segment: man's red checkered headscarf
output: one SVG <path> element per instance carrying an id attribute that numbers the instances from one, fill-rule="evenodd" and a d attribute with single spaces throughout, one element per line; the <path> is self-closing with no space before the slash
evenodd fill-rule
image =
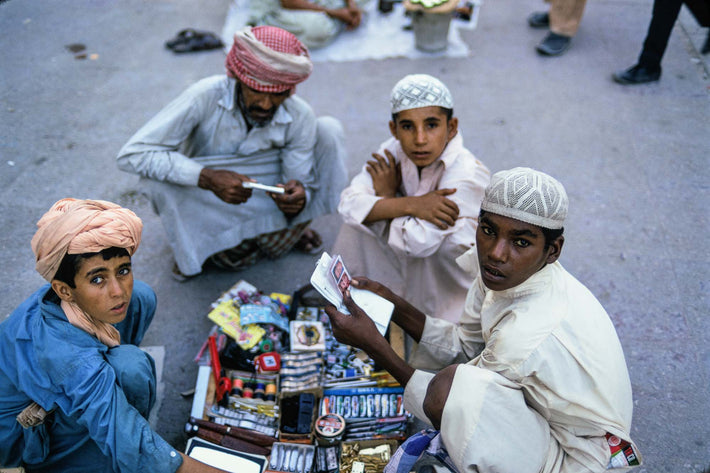
<path id="1" fill-rule="evenodd" d="M 246 27 L 235 34 L 233 46 L 227 56 L 225 64 L 228 76 L 236 78 L 247 86 L 261 92 L 278 93 L 287 90 L 293 90 L 297 84 L 307 79 L 312 70 L 312 65 L 307 48 L 291 33 L 280 28 L 271 26 Z"/>

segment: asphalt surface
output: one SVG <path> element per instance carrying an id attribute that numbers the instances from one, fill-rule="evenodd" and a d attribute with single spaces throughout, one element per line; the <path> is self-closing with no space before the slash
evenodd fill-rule
<path id="1" fill-rule="evenodd" d="M 710 325 L 708 297 L 708 157 L 710 153 L 710 83 L 707 60 L 697 52 L 707 33 L 685 10 L 673 32 L 665 55 L 660 83 L 626 88 L 610 81 L 611 72 L 634 64 L 650 18 L 651 0 L 589 0 L 581 28 L 570 49 L 562 58 L 540 58 L 533 49 L 545 32 L 527 28 L 526 15 L 545 6 L 537 0 L 499 0 L 484 3 L 476 30 L 462 32 L 471 52 L 468 58 L 396 59 L 339 63 L 317 63 L 311 78 L 297 89 L 318 113 L 339 117 L 348 133 L 349 171 L 353 175 L 387 134 L 389 90 L 404 74 L 422 72 L 439 76 L 452 90 L 466 145 L 493 171 L 520 165 L 536 167 L 562 180 L 571 199 L 562 263 L 595 293 L 614 321 L 625 351 L 634 390 L 633 436 L 646 460 L 638 472 L 700 472 L 710 467 Z M 144 220 L 143 242 L 134 260 L 136 276 L 152 285 L 159 297 L 158 313 L 144 344 L 164 347 L 163 396 L 156 429 L 178 448 L 184 445 L 183 427 L 192 401 L 179 395 L 194 386 L 197 367 L 192 361 L 212 324 L 205 316 L 210 303 L 240 278 L 263 290 L 290 293 L 306 283 L 316 256 L 295 254 L 237 273 L 211 271 L 183 284 L 171 279 L 172 256 L 162 226 L 138 187 L 137 177 L 117 170 L 114 157 L 126 140 L 164 105 L 197 79 L 224 71 L 222 50 L 175 56 L 162 45 L 185 26 L 221 32 L 229 0 L 125 0 L 120 2 L 105 0 L 11 0 L 0 3 L 0 249 L 2 258 L 0 320 L 44 282 L 35 271 L 29 243 L 39 218 L 56 200 L 68 196 L 111 200 L 134 209 Z M 329 249 L 342 222 L 335 215 L 313 222 Z M 71 51 L 68 45 L 84 44 L 84 51 Z"/>

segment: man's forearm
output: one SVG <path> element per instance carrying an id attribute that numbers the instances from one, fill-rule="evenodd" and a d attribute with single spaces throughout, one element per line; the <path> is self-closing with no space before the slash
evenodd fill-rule
<path id="1" fill-rule="evenodd" d="M 308 10 L 325 12 L 328 8 L 316 4 L 306 0 L 281 0 L 281 6 L 286 9 L 299 10 Z"/>

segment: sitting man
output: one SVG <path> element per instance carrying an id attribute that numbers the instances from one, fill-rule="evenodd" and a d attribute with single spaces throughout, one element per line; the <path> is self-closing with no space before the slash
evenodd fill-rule
<path id="1" fill-rule="evenodd" d="M 133 279 L 131 258 L 140 243 L 142 222 L 132 211 L 104 201 L 63 199 L 56 203 L 37 223 L 38 229 L 32 240 L 37 270 L 49 282 L 22 303 L 0 326 L 0 430 L 0 467 L 22 466 L 28 472 L 221 472 L 177 452 L 151 429 L 147 419 L 156 399 L 155 361 L 138 347 L 155 313 L 156 297 L 149 285 Z"/>
<path id="2" fill-rule="evenodd" d="M 351 30 L 357 28 L 361 24 L 363 12 L 361 8 L 371 0 L 250 0 L 250 23 L 257 25 L 267 25 L 280 27 L 296 35 L 308 48 L 313 49 L 321 48 L 330 44 L 343 29 Z"/>
<path id="3" fill-rule="evenodd" d="M 403 284 L 403 296 L 427 314 L 453 322 L 457 322 L 462 312 L 467 291 L 474 277 L 456 265 L 455 259 L 470 249 L 474 242 L 481 199 L 490 178 L 489 170 L 466 148 L 453 111 L 453 98 L 446 85 L 436 78 L 425 74 L 414 74 L 403 77 L 394 87 L 391 94 L 390 138 L 382 143 L 373 157 L 342 193 L 338 210 L 347 225 L 342 227 L 333 252 L 342 254 L 352 273 L 378 274 L 377 278 L 390 288 L 394 281 Z"/>
<path id="4" fill-rule="evenodd" d="M 494 174 L 483 198 L 475 248 L 458 258 L 461 264 L 479 273 L 468 294 L 465 311 L 458 325 L 425 315 L 381 284 L 362 278 L 354 278 L 353 284 L 380 294 L 396 304 L 392 320 L 419 342 L 409 364 L 400 359 L 364 312 L 346 296 L 350 317 L 327 307 L 336 339 L 363 349 L 405 387 L 405 408 L 440 431 L 438 439 L 447 451 L 449 461 L 458 472 L 499 472 L 516 473 L 563 472 L 604 472 L 608 466 L 639 465 L 641 459 L 629 436 L 633 404 L 631 387 L 623 352 L 612 322 L 595 297 L 557 262 L 563 245 L 563 225 L 569 203 L 563 185 L 549 176 L 528 168 L 518 168 Z M 395 463 L 413 455 L 395 455 Z M 391 469 L 409 472 L 407 464 Z M 434 374 L 422 370 L 440 370 Z"/>
<path id="5" fill-rule="evenodd" d="M 344 134 L 339 122 L 331 117 L 316 118 L 310 106 L 293 93 L 296 85 L 308 77 L 313 67 L 308 51 L 294 35 L 280 28 L 264 26 L 244 29 L 235 34 L 234 43 L 226 59 L 227 74 L 206 78 L 190 87 L 139 130 L 120 151 L 117 158 L 119 169 L 142 175 L 141 186 L 148 194 L 161 219 L 176 260 L 173 272 L 178 279 L 199 274 L 208 257 L 217 266 L 234 270 L 253 264 L 262 256 L 277 258 L 294 247 L 311 250 L 321 245 L 320 236 L 307 227 L 313 218 L 336 210 L 340 192 L 346 183 Z M 245 188 L 243 182 L 255 182 L 285 188 L 285 193 L 280 194 Z"/>

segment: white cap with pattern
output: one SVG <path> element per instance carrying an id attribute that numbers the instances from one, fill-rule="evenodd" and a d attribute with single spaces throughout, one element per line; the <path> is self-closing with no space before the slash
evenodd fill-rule
<path id="1" fill-rule="evenodd" d="M 426 74 L 414 74 L 406 76 L 397 83 L 393 89 L 391 95 L 391 113 L 394 114 L 407 110 L 431 106 L 438 106 L 450 109 L 453 109 L 453 99 L 449 90 L 441 81 L 434 77 Z"/>
<path id="2" fill-rule="evenodd" d="M 485 193 L 481 206 L 482 210 L 518 220 L 545 228 L 552 229 L 562 229 L 568 210 L 568 197 L 562 184 L 552 177 L 542 172 L 529 168 L 517 167 L 512 169 L 498 172 L 493 175 Z"/>

